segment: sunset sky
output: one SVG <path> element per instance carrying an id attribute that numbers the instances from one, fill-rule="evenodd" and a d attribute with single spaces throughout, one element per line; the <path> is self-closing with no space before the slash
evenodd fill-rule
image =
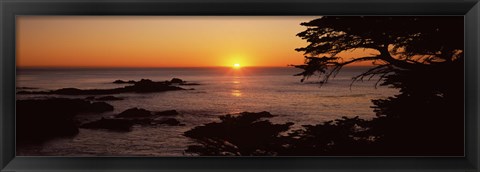
<path id="1" fill-rule="evenodd" d="M 311 16 L 277 16 L 273 17 L 263 16 L 225 16 L 221 17 L 209 16 L 19 16 L 17 20 L 17 66 L 22 67 L 196 67 L 219 66 L 231 66 L 238 64 L 245 66 L 285 66 L 289 64 L 303 64 L 303 54 L 293 49 L 307 45 L 306 41 L 295 35 L 304 30 L 300 23 L 309 21 L 319 17 Z"/>

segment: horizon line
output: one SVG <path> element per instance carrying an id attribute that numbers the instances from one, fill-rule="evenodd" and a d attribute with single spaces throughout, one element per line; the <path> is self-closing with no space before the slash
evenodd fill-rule
<path id="1" fill-rule="evenodd" d="M 100 68 L 113 68 L 111 69 L 118 68 L 130 68 L 134 69 L 143 68 L 233 68 L 233 66 L 16 66 L 16 69 L 23 68 L 70 68 L 75 69 L 82 68 L 86 69 L 91 68 L 91 69 Z M 241 66 L 241 68 L 278 68 L 282 67 L 289 68 L 295 68 L 294 66 L 286 65 L 282 66 Z M 371 65 L 369 65 L 348 65 L 344 67 L 367 67 Z"/>
<path id="2" fill-rule="evenodd" d="M 233 66 L 16 66 L 16 68 L 233 68 Z M 247 68 L 266 67 L 293 67 L 291 66 L 286 65 L 284 66 L 241 66 L 241 68 Z"/>

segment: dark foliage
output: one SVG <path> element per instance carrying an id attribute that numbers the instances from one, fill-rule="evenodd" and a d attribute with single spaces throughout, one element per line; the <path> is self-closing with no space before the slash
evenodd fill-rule
<path id="1" fill-rule="evenodd" d="M 269 118 L 274 116 L 267 112 L 252 113 L 250 112 L 244 112 L 239 114 L 220 116 L 221 122 L 219 123 L 215 122 L 207 124 L 203 126 L 199 126 L 187 131 L 184 135 L 198 141 L 202 145 L 195 145 L 189 146 L 186 152 L 195 153 L 202 155 L 232 155 L 241 156 L 264 155 L 276 155 L 284 142 L 279 135 L 288 130 L 292 123 L 280 124 L 273 124 L 266 120 L 260 120 L 263 118 Z"/>
<path id="2" fill-rule="evenodd" d="M 358 149 L 359 146 L 374 148 L 377 137 L 372 136 L 369 129 L 370 121 L 363 120 L 357 117 L 351 118 L 344 117 L 333 121 L 328 121 L 322 124 L 314 125 L 305 125 L 303 129 L 287 132 L 294 123 L 278 124 L 273 124 L 267 120 L 260 119 L 274 117 L 268 112 L 251 113 L 253 112 L 244 112 L 240 114 L 221 116 L 221 123 L 214 122 L 194 128 L 184 133 L 184 135 L 196 140 L 201 145 L 193 145 L 189 146 L 186 152 L 209 156 L 227 155 L 238 156 L 250 156 L 255 155 L 259 156 L 274 155 L 284 156 L 333 155 L 373 155 L 379 152 L 368 152 L 372 149 Z"/>
<path id="3" fill-rule="evenodd" d="M 463 155 L 463 132 L 464 128 L 463 107 L 464 102 L 463 95 L 464 87 L 463 74 L 463 21 L 462 17 L 365 17 L 338 17 L 330 16 L 313 20 L 302 24 L 307 30 L 297 35 L 309 42 L 308 46 L 296 49 L 305 53 L 306 60 L 304 65 L 293 65 L 305 71 L 297 75 L 304 76 L 303 80 L 317 73 L 323 78 L 323 85 L 346 65 L 362 61 L 372 61 L 372 68 L 353 78 L 353 82 L 378 76 L 380 85 L 389 86 L 400 89 L 400 94 L 386 99 L 372 100 L 377 117 L 370 121 L 357 121 L 357 125 L 367 124 L 365 128 L 370 138 L 374 138 L 375 147 L 364 145 L 359 139 L 351 142 L 357 149 L 368 150 L 365 154 L 388 155 Z M 351 59 L 344 59 L 336 55 L 342 52 L 352 51 L 356 49 L 369 49 L 374 50 L 378 53 L 365 57 L 355 57 Z M 337 151 L 348 150 L 348 148 L 336 145 Z M 353 154 L 357 153 L 353 150 L 349 150 Z"/>
<path id="4" fill-rule="evenodd" d="M 375 141 L 379 137 L 370 133 L 370 122 L 356 117 L 352 118 L 342 117 L 341 119 L 337 119 L 333 121 L 327 121 L 322 124 L 312 125 L 305 125 L 303 129 L 297 130 L 289 134 L 288 139 L 290 142 L 288 148 L 282 151 L 282 155 L 303 155 L 307 156 L 326 155 L 330 156 L 345 155 L 349 156 L 354 155 L 373 155 L 378 152 L 372 152 L 372 150 L 375 146 Z"/>
<path id="5" fill-rule="evenodd" d="M 393 85 L 400 90 L 401 94 L 387 99 L 379 100 L 373 100 L 374 106 L 374 110 L 378 116 L 374 120 L 373 131 L 382 132 L 381 142 L 387 146 L 384 151 L 389 151 L 395 154 L 426 155 L 463 155 L 464 133 L 464 116 L 463 59 L 463 58 L 451 62 L 432 65 L 414 70 L 398 71 L 386 78 L 385 84 Z"/>
<path id="6" fill-rule="evenodd" d="M 330 77 L 336 74 L 346 65 L 363 61 L 371 61 L 374 66 L 368 71 L 354 78 L 354 80 L 361 80 L 370 76 L 375 75 L 384 76 L 388 73 L 393 73 L 392 69 L 412 70 L 410 69 L 422 68 L 427 65 L 453 61 L 459 58 L 463 58 L 463 17 L 433 17 L 429 16 L 419 17 L 407 17 L 393 16 L 389 17 L 379 16 L 327 16 L 300 24 L 306 26 L 306 30 L 297 35 L 306 40 L 310 45 L 295 50 L 305 53 L 305 64 L 299 65 L 292 65 L 305 71 L 296 75 L 305 77 L 301 81 L 315 74 L 319 74 L 323 77 L 323 81 L 327 82 Z M 355 57 L 351 59 L 345 59 L 337 56 L 339 53 L 351 51 L 358 49 L 368 49 L 373 50 L 378 53 L 363 57 Z"/>

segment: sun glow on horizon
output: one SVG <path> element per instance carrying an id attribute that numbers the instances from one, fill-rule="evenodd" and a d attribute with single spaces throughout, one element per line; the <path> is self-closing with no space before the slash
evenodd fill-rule
<path id="1" fill-rule="evenodd" d="M 236 62 L 233 66 L 234 69 L 240 69 L 241 67 L 241 65 L 237 63 Z"/>

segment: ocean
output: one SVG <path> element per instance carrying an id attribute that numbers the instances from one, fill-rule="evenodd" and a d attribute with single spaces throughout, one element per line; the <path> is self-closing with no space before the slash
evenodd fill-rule
<path id="1" fill-rule="evenodd" d="M 35 91 L 58 89 L 62 88 L 101 89 L 122 87 L 125 85 L 113 84 L 115 80 L 131 80 L 150 79 L 154 81 L 162 81 L 179 78 L 190 83 L 197 83 L 201 85 L 188 85 L 180 86 L 188 90 L 153 93 L 130 93 L 114 95 L 125 99 L 118 101 L 105 101 L 114 106 L 114 111 L 100 114 L 80 114 L 76 116 L 80 122 L 85 122 L 97 120 L 103 117 L 110 117 L 127 109 L 137 107 L 153 111 L 176 110 L 181 114 L 176 118 L 186 126 L 135 126 L 131 132 L 114 132 L 105 130 L 89 129 L 80 129 L 79 135 L 69 138 L 59 138 L 48 141 L 41 145 L 35 145 L 18 148 L 17 155 L 76 156 L 192 156 L 184 152 L 188 145 L 195 144 L 195 141 L 183 136 L 183 132 L 210 122 L 220 121 L 218 116 L 243 112 L 254 112 L 267 111 L 276 116 L 270 119 L 273 123 L 294 122 L 293 130 L 303 125 L 317 124 L 345 116 L 351 117 L 358 116 L 365 119 L 372 119 L 375 115 L 372 108 L 372 99 L 384 98 L 397 94 L 399 90 L 382 86 L 375 87 L 376 77 L 370 81 L 356 82 L 351 85 L 352 77 L 368 69 L 367 67 L 346 67 L 334 78 L 324 85 L 320 85 L 318 76 L 314 76 L 302 83 L 299 76 L 292 75 L 302 71 L 291 67 L 245 67 L 238 69 L 219 67 L 211 68 L 50 68 L 33 68 L 17 69 L 17 88 L 24 87 L 36 88 Z M 53 97 L 84 98 L 89 96 L 31 95 L 18 94 L 17 99 L 23 99 Z"/>

